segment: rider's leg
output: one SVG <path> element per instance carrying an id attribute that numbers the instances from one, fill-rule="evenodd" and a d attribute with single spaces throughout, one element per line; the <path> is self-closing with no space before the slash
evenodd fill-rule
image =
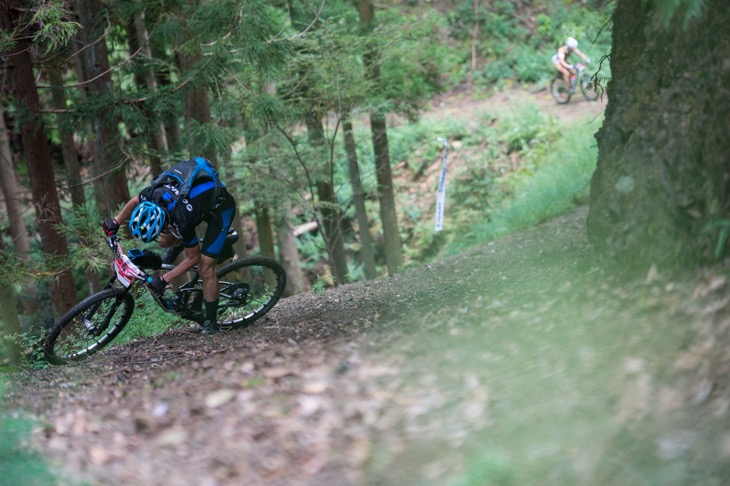
<path id="1" fill-rule="evenodd" d="M 203 281 L 203 294 L 205 302 L 217 301 L 219 296 L 219 283 L 216 274 L 216 270 L 217 260 L 205 255 L 201 255 L 201 258 L 198 271 Z"/>
<path id="2" fill-rule="evenodd" d="M 199 266 L 198 271 L 203 281 L 203 292 L 205 311 L 203 330 L 204 334 L 213 334 L 218 331 L 217 320 L 217 312 L 219 300 L 219 283 L 216 272 L 217 259 L 202 254 Z"/>
<path id="3" fill-rule="evenodd" d="M 570 88 L 570 71 L 563 66 L 559 63 L 554 63 L 555 68 L 561 73 L 566 86 L 566 87 Z"/>
<path id="4" fill-rule="evenodd" d="M 201 260 L 199 266 L 199 273 L 203 280 L 203 294 L 206 313 L 203 328 L 203 334 L 213 334 L 219 330 L 217 322 L 217 312 L 219 296 L 219 284 L 216 274 L 217 260 L 223 249 L 228 232 L 234 217 L 236 206 L 232 197 L 228 196 L 220 208 L 222 212 L 211 215 L 207 222 L 207 226 L 201 253 Z"/>

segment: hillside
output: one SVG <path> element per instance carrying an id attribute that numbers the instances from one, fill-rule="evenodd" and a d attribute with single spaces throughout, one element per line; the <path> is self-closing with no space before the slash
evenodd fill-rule
<path id="1" fill-rule="evenodd" d="M 116 347 L 78 366 L 18 372 L 6 396 L 6 405 L 39 419 L 31 441 L 59 473 L 59 484 L 230 485 L 335 485 L 360 484 L 560 485 L 721 484 L 730 476 L 729 375 L 730 290 L 724 265 L 682 275 L 666 275 L 652 268 L 641 280 L 625 281 L 605 273 L 593 263 L 585 235 L 585 207 L 535 227 L 399 276 L 286 298 L 265 319 L 248 329 L 207 338 L 179 326 L 153 338 Z M 454 113 L 464 115 L 477 104 L 464 99 Z M 443 111 L 455 106 L 453 100 L 444 100 Z M 542 97 L 523 92 L 503 96 Z"/>

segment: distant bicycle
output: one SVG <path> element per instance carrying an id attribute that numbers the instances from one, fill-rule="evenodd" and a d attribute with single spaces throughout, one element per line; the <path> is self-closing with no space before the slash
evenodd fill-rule
<path id="1" fill-rule="evenodd" d="M 558 72 L 556 77 L 551 80 L 550 87 L 550 92 L 555 101 L 559 104 L 566 104 L 570 102 L 572 94 L 574 93 L 577 85 L 586 99 L 590 101 L 594 101 L 599 98 L 602 92 L 602 88 L 594 77 L 586 71 L 586 63 L 579 63 L 575 65 L 575 71 L 571 73 L 570 86 L 566 85 L 561 73 Z"/>
<path id="2" fill-rule="evenodd" d="M 135 305 L 135 297 L 140 295 L 140 284 L 145 286 L 152 280 L 152 276 L 144 270 L 171 270 L 175 265 L 163 264 L 160 255 L 154 252 L 137 248 L 124 252 L 117 236 L 112 234 L 106 241 L 114 256 L 113 267 L 115 274 L 101 291 L 83 300 L 59 319 L 44 341 L 43 350 L 46 360 L 52 364 L 60 365 L 82 360 L 94 354 L 110 343 L 122 330 L 131 318 Z M 286 274 L 280 264 L 268 257 L 252 256 L 230 262 L 217 270 L 220 288 L 220 303 L 218 309 L 218 323 L 222 330 L 241 328 L 250 324 L 265 314 L 276 304 L 283 294 L 286 286 Z M 204 318 L 202 281 L 194 266 L 192 278 L 175 291 L 167 290 L 165 295 L 159 297 L 154 291 L 150 293 L 163 310 L 177 315 L 184 319 L 202 323 Z M 219 263 L 233 256 L 233 244 L 239 237 L 233 230 L 226 241 Z"/>

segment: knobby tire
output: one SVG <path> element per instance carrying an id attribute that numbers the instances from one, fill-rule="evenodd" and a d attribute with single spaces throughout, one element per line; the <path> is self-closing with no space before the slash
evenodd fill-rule
<path id="1" fill-rule="evenodd" d="M 588 101 L 593 101 L 597 100 L 601 93 L 601 89 L 600 86 L 596 85 L 590 74 L 583 72 L 581 75 L 579 84 L 583 95 Z"/>
<path id="2" fill-rule="evenodd" d="M 44 342 L 43 349 L 46 360 L 52 364 L 58 365 L 81 361 L 96 353 L 108 344 L 120 333 L 131 317 L 134 309 L 134 299 L 129 292 L 122 294 L 116 288 L 107 288 L 83 300 L 60 318 Z M 91 315 L 87 313 L 95 309 Z M 91 331 L 90 326 L 95 327 Z"/>
<path id="3" fill-rule="evenodd" d="M 569 90 L 564 81 L 562 77 L 556 77 L 551 80 L 550 86 L 550 92 L 554 100 L 559 104 L 566 104 L 570 102 L 571 96 Z"/>
<path id="4" fill-rule="evenodd" d="M 238 329 L 249 325 L 267 313 L 278 301 L 283 296 L 286 285 L 286 275 L 282 266 L 274 260 L 266 257 L 254 256 L 236 260 L 220 268 L 217 272 L 220 288 L 220 296 L 218 314 L 218 323 L 222 329 Z"/>

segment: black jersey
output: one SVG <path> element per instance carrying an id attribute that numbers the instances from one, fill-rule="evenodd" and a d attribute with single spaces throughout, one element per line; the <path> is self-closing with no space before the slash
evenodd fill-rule
<path id="1" fill-rule="evenodd" d="M 233 199 L 223 187 L 216 190 L 216 183 L 210 180 L 203 180 L 193 185 L 187 197 L 177 201 L 179 192 L 177 188 L 169 183 L 158 187 L 150 186 L 142 190 L 139 195 L 140 201 L 149 201 L 163 208 L 167 213 L 173 235 L 180 239 L 186 247 L 195 246 L 198 241 L 196 236 L 195 229 L 201 222 L 219 218 L 221 208 L 229 206 L 229 201 Z"/>

